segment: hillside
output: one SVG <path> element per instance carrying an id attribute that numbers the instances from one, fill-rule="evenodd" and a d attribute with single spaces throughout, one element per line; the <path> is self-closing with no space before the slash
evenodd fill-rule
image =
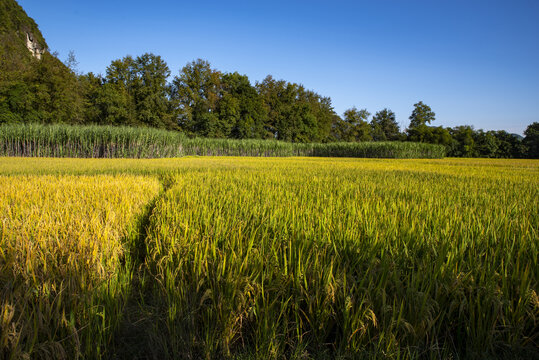
<path id="1" fill-rule="evenodd" d="M 34 20 L 28 16 L 22 7 L 14 0 L 0 0 L 0 55 L 1 61 L 0 65 L 3 71 L 1 76 L 12 75 L 14 71 L 19 70 L 30 62 L 33 57 L 41 57 L 48 47 L 42 34 Z"/>
<path id="2" fill-rule="evenodd" d="M 11 32 L 15 32 L 22 41 L 25 42 L 27 34 L 31 35 L 36 43 L 40 45 L 42 49 L 47 49 L 47 45 L 42 34 L 34 20 L 28 16 L 22 7 L 14 0 L 0 0 L 0 33 L 2 34 Z"/>
<path id="3" fill-rule="evenodd" d="M 75 121 L 80 113 L 82 107 L 79 87 L 76 75 L 55 56 L 49 53 L 47 44 L 35 21 L 29 17 L 20 5 L 14 0 L 0 0 L 0 123 L 27 122 L 38 122 L 43 123 Z"/>

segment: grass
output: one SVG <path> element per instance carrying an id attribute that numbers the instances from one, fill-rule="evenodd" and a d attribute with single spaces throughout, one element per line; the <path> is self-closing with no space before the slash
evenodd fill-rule
<path id="1" fill-rule="evenodd" d="M 2 322 L 1 341 L 4 357 L 58 358 L 52 346 L 62 346 L 64 354 L 79 354 L 87 358 L 328 359 L 539 358 L 538 240 L 539 218 L 539 162 L 532 160 L 434 159 L 415 160 L 302 158 L 201 158 L 147 160 L 0 158 L 2 244 L 0 258 L 1 274 L 15 290 L 2 291 Z M 34 340 L 37 313 L 50 314 L 47 330 Z M 52 284 L 65 288 L 54 297 L 45 296 L 38 284 Z M 93 338 L 100 347 L 85 346 Z M 35 272 L 46 264 L 47 272 Z M 83 266 L 87 258 L 93 266 Z"/>
<path id="2" fill-rule="evenodd" d="M 246 139 L 242 140 L 198 138 L 188 138 L 180 132 L 145 128 L 101 126 L 82 126 L 27 124 L 1 124 L 0 129 L 0 156 L 104 158 L 153 158 L 176 157 L 193 155 L 204 156 L 257 156 L 266 157 L 275 156 L 280 157 L 291 156 L 344 157 L 384 158 L 441 158 L 445 156 L 445 147 L 431 144 L 404 142 L 379 142 L 312 144 L 281 142 L 283 141 Z"/>

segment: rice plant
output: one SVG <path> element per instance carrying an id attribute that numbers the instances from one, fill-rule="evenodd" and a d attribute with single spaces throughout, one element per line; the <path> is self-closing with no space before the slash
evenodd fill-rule
<path id="1" fill-rule="evenodd" d="M 538 266 L 539 190 L 538 162 L 532 162 L 532 173 L 509 167 L 496 170 L 503 176 L 484 177 L 461 166 L 444 173 L 427 172 L 412 162 L 406 172 L 394 161 L 364 163 L 355 161 L 323 166 L 302 166 L 301 160 L 271 163 L 250 160 L 260 167 L 208 169 L 176 176 L 176 183 L 157 204 L 151 219 L 147 242 L 147 265 L 153 281 L 154 300 L 161 308 L 161 322 L 155 324 L 155 334 L 159 334 L 160 358 L 235 358 L 247 354 L 256 359 L 305 358 L 482 358 L 521 354 L 522 358 L 537 356 L 539 302 L 537 295 Z"/>
<path id="2" fill-rule="evenodd" d="M 18 177 L 0 176 L 0 359 L 56 359 L 99 358 L 106 353 L 106 348 L 121 318 L 122 310 L 130 287 L 131 273 L 129 251 L 130 243 L 137 232 L 137 215 L 149 200 L 157 194 L 160 188 L 159 182 L 152 178 L 128 176 L 24 176 Z"/>
<path id="3" fill-rule="evenodd" d="M 538 239 L 539 219 L 539 162 L 530 160 L 442 159 L 400 159 L 213 157 L 162 159 L 110 159 L 0 158 L 0 294 L 0 357 L 60 358 L 251 359 L 469 359 L 504 358 L 532 359 L 539 357 Z"/>

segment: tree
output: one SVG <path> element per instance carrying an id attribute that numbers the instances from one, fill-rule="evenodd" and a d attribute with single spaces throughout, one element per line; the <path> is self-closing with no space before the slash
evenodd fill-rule
<path id="1" fill-rule="evenodd" d="M 221 74 L 216 70 L 212 69 L 209 61 L 198 59 L 183 67 L 179 75 L 174 77 L 170 89 L 170 94 L 176 114 L 179 126 L 186 132 L 193 135 L 197 135 L 208 136 L 215 132 L 215 123 L 218 119 L 217 108 L 217 103 L 219 99 Z"/>
<path id="2" fill-rule="evenodd" d="M 369 141 L 373 140 L 371 133 L 371 128 L 367 120 L 370 115 L 370 113 L 365 109 L 358 110 L 355 106 L 354 108 L 349 109 L 344 112 L 344 116 L 345 128 L 343 136 L 343 140 L 348 141 Z"/>
<path id="3" fill-rule="evenodd" d="M 126 92 L 119 89 L 117 84 L 105 83 L 99 88 L 94 100 L 95 101 L 94 105 L 97 111 L 97 118 L 93 120 L 103 124 L 112 125 L 140 125 L 135 116 L 135 110 L 133 100 Z"/>
<path id="4" fill-rule="evenodd" d="M 433 127 L 425 125 L 421 125 L 407 130 L 408 134 L 408 141 L 421 142 L 431 143 L 435 144 L 450 145 L 452 142 L 452 138 L 449 130 L 441 126 L 437 127 Z"/>
<path id="5" fill-rule="evenodd" d="M 523 143 L 526 148 L 526 156 L 530 158 L 539 158 L 539 122 L 534 122 L 527 127 L 524 133 L 525 137 Z"/>
<path id="6" fill-rule="evenodd" d="M 476 155 L 482 157 L 493 158 L 497 157 L 499 148 L 499 141 L 496 137 L 494 131 L 490 131 L 484 132 L 481 128 L 473 133 L 473 139 L 475 143 L 475 149 Z"/>
<path id="7" fill-rule="evenodd" d="M 72 123 L 79 123 L 83 121 L 83 99 L 76 75 L 52 54 L 46 51 L 47 45 L 37 25 L 15 1 L 2 1 L 0 7 L 0 122 L 30 122 L 51 123 L 55 122 Z M 28 37 L 32 38 L 34 49 L 38 49 L 39 58 L 27 48 L 27 41 Z"/>
<path id="8" fill-rule="evenodd" d="M 451 148 L 450 154 L 453 156 L 462 157 L 471 157 L 476 156 L 474 136 L 474 129 L 470 126 L 458 126 L 450 130 L 454 141 Z"/>
<path id="9" fill-rule="evenodd" d="M 498 144 L 498 149 L 495 157 L 502 158 L 520 158 L 526 155 L 526 151 L 525 146 L 519 137 L 515 134 L 511 134 L 507 132 L 502 130 L 503 131 L 495 131 L 494 134 L 497 140 Z"/>
<path id="10" fill-rule="evenodd" d="M 288 141 L 299 142 L 305 142 L 326 141 L 330 138 L 332 130 L 332 124 L 335 114 L 331 104 L 331 98 L 323 97 L 313 91 L 307 90 L 302 85 L 274 79 L 268 75 L 261 83 L 257 83 L 256 87 L 266 109 L 268 116 L 263 128 L 267 137 Z"/>
<path id="11" fill-rule="evenodd" d="M 56 122 L 76 124 L 84 122 L 83 111 L 84 101 L 81 88 L 76 75 L 52 54 L 44 53 L 40 60 L 33 59 L 32 65 L 15 84 L 19 82 L 24 83 L 23 87 L 16 85 L 17 95 L 11 102 L 17 98 L 18 107 L 11 110 L 18 113 L 25 122 L 56 123 Z"/>
<path id="12" fill-rule="evenodd" d="M 408 136 L 408 141 L 414 141 L 448 145 L 452 143 L 450 131 L 441 127 L 431 127 L 426 124 L 429 124 L 435 120 L 435 114 L 429 106 L 420 101 L 414 105 L 414 109 L 410 117 L 410 125 L 406 131 Z"/>
<path id="13" fill-rule="evenodd" d="M 161 128 L 175 128 L 177 125 L 174 121 L 171 115 L 171 107 L 169 103 L 168 94 L 167 79 L 170 75 L 170 71 L 165 61 L 159 56 L 149 53 L 145 53 L 135 59 L 133 68 L 134 74 L 133 95 L 138 121 L 144 125 Z"/>
<path id="14" fill-rule="evenodd" d="M 258 93 L 262 100 L 264 106 L 268 115 L 267 119 L 264 125 L 265 137 L 268 138 L 278 139 L 282 137 L 281 132 L 281 118 L 283 117 L 284 109 L 287 105 L 283 100 L 283 96 L 287 83 L 283 80 L 276 81 L 270 74 L 261 82 L 256 82 L 256 88 Z"/>
<path id="15" fill-rule="evenodd" d="M 96 104 L 102 111 L 102 118 L 106 119 L 106 123 L 113 124 L 140 125 L 136 112 L 136 108 L 134 95 L 135 79 L 135 60 L 129 55 L 121 59 L 113 60 L 107 68 L 102 90 L 98 95 L 98 103 Z"/>
<path id="16" fill-rule="evenodd" d="M 261 83 L 257 83 L 257 90 L 263 101 L 268 115 L 268 120 L 264 127 L 266 131 L 270 133 L 270 136 L 276 139 L 286 141 L 305 141 L 306 136 L 302 133 L 304 129 L 302 115 L 308 115 L 307 109 L 302 108 L 299 99 L 300 85 L 287 82 L 283 80 L 275 80 L 269 74 Z M 306 120 L 313 120 L 310 117 Z"/>
<path id="17" fill-rule="evenodd" d="M 450 132 L 448 129 L 441 126 L 437 126 L 439 127 L 427 127 L 429 131 L 428 130 L 427 135 L 425 139 L 425 142 L 436 144 L 445 145 L 447 146 L 451 144 L 452 140 Z"/>
<path id="18" fill-rule="evenodd" d="M 163 128 L 173 128 L 177 127 L 172 115 L 172 108 L 168 98 L 168 90 L 167 79 L 170 74 L 168 66 L 161 57 L 150 53 L 146 53 L 134 59 L 130 56 L 113 61 L 107 69 L 106 80 L 99 98 L 100 106 L 105 112 L 104 117 L 110 122 L 115 123 L 119 120 L 123 123 L 131 125 L 142 125 Z"/>
<path id="19" fill-rule="evenodd" d="M 100 112 L 96 105 L 96 99 L 98 95 L 103 84 L 103 79 L 100 75 L 96 75 L 91 72 L 90 73 L 79 76 L 79 82 L 81 87 L 83 100 L 84 116 L 84 122 L 89 123 L 95 122 L 96 123 L 103 123 Z"/>
<path id="20" fill-rule="evenodd" d="M 75 54 L 73 50 L 70 50 L 70 51 L 66 60 L 64 63 L 65 66 L 75 74 L 78 75 L 80 74 L 78 69 L 79 63 L 76 58 Z"/>
<path id="21" fill-rule="evenodd" d="M 221 89 L 220 98 L 218 103 L 219 121 L 220 127 L 225 130 L 224 136 L 236 138 L 260 138 L 264 137 L 264 132 L 263 127 L 267 117 L 267 113 L 262 100 L 258 94 L 256 88 L 252 86 L 247 76 L 235 72 L 222 75 L 221 80 Z"/>
<path id="22" fill-rule="evenodd" d="M 312 117 L 314 122 L 309 135 L 309 142 L 324 142 L 329 141 L 331 130 L 331 126 L 333 119 L 336 114 L 332 105 L 331 98 L 322 96 L 311 90 L 306 90 L 305 92 L 301 93 L 299 99 L 307 104 L 309 108 L 309 113 Z"/>
<path id="23" fill-rule="evenodd" d="M 396 118 L 395 113 L 390 110 L 385 108 L 374 115 L 371 121 L 372 134 L 374 141 L 394 141 L 400 139 L 400 131 Z"/>
<path id="24" fill-rule="evenodd" d="M 410 117 L 409 116 L 410 122 L 409 129 L 417 128 L 422 125 L 430 124 L 431 122 L 435 120 L 435 114 L 428 105 L 424 104 L 421 100 L 418 103 L 414 104 L 414 109 Z"/>

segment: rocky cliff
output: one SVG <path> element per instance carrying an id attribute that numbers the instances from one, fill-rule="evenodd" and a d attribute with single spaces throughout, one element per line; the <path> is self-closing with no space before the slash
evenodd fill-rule
<path id="1" fill-rule="evenodd" d="M 14 0 L 0 0 L 0 51 L 10 53 L 6 60 L 10 59 L 19 61 L 28 55 L 30 55 L 39 60 L 47 49 L 47 45 L 43 36 L 34 20 L 28 16 L 22 7 Z M 27 53 L 21 54 L 24 50 Z"/>

